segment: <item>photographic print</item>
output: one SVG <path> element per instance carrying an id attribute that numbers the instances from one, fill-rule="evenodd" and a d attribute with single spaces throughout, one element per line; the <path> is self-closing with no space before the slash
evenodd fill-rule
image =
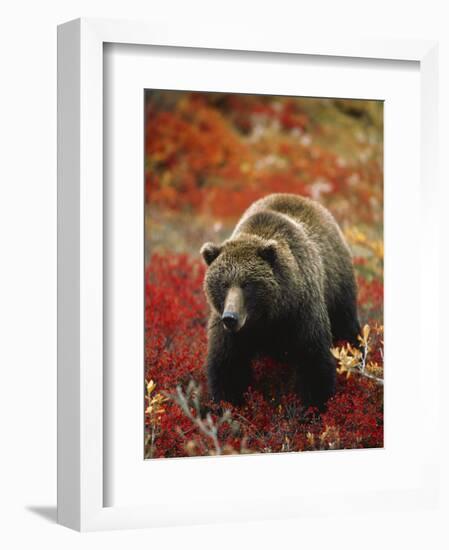
<path id="1" fill-rule="evenodd" d="M 383 101 L 204 92 L 146 90 L 144 98 L 145 156 L 145 367 L 144 371 L 145 459 L 370 448 L 383 447 Z"/>

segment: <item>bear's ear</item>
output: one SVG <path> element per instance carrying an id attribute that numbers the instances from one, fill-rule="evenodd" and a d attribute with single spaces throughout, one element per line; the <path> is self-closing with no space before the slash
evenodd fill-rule
<path id="1" fill-rule="evenodd" d="M 277 257 L 277 244 L 275 240 L 270 240 L 259 248 L 259 253 L 260 257 L 271 265 L 275 264 Z"/>
<path id="2" fill-rule="evenodd" d="M 217 258 L 221 251 L 221 246 L 208 242 L 203 245 L 200 251 L 201 254 L 206 264 L 209 265 Z"/>

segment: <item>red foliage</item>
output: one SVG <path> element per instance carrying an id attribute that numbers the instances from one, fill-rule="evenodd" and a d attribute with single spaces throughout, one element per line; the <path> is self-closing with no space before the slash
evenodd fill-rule
<path id="1" fill-rule="evenodd" d="M 341 217 L 350 217 L 352 223 L 362 220 L 368 223 L 382 220 L 382 167 L 379 161 L 379 145 L 371 143 L 358 144 L 354 158 L 343 158 L 334 147 L 323 146 L 322 140 L 336 141 L 341 132 L 336 135 L 324 122 L 311 121 L 300 100 L 289 98 L 273 98 L 254 95 L 182 93 L 170 102 L 158 102 L 154 96 L 148 96 L 146 115 L 146 197 L 148 202 L 159 207 L 210 215 L 216 218 L 232 218 L 240 214 L 255 200 L 269 193 L 286 191 L 316 198 L 322 194 L 327 207 L 333 205 L 336 213 L 341 209 Z M 357 133 L 352 128 L 347 134 Z"/>
<path id="2" fill-rule="evenodd" d="M 222 446 L 236 452 L 248 449 L 252 452 L 271 452 L 342 448 L 383 447 L 383 390 L 373 382 L 358 376 L 339 375 L 336 395 L 329 401 L 327 411 L 320 416 L 312 410 L 304 411 L 298 398 L 292 393 L 288 368 L 268 359 L 258 361 L 254 366 L 255 376 L 254 387 L 248 391 L 245 405 L 241 407 L 230 407 L 234 423 L 225 423 L 220 427 L 219 436 Z M 191 259 L 186 255 L 155 255 L 151 258 L 146 274 L 146 378 L 156 382 L 158 392 L 174 393 L 177 385 L 185 385 L 191 379 L 202 385 L 203 391 L 201 398 L 203 406 L 214 409 L 209 401 L 205 374 L 203 368 L 207 347 L 206 321 L 208 312 L 202 288 L 204 269 L 200 261 Z M 189 454 L 209 454 L 210 445 L 173 400 L 164 403 L 164 412 L 160 415 L 153 457 L 177 457 Z M 361 280 L 361 299 L 378 304 L 382 294 L 381 284 Z"/>

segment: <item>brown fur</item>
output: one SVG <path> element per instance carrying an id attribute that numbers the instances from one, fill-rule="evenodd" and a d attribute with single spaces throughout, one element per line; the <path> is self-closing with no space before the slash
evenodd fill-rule
<path id="1" fill-rule="evenodd" d="M 255 202 L 242 216 L 230 238 L 221 245 L 205 244 L 201 250 L 208 267 L 205 280 L 205 290 L 211 309 L 207 366 L 210 388 L 214 401 L 227 400 L 238 404 L 251 381 L 251 360 L 260 353 L 287 360 L 296 370 L 298 391 L 306 404 L 322 407 L 335 390 L 335 364 L 329 350 L 333 340 L 346 339 L 355 343 L 359 328 L 356 307 L 356 287 L 350 251 L 338 226 L 331 214 L 316 202 L 296 195 L 274 194 Z M 229 290 L 234 297 L 236 288 L 241 290 L 237 308 L 227 313 L 225 306 Z"/>

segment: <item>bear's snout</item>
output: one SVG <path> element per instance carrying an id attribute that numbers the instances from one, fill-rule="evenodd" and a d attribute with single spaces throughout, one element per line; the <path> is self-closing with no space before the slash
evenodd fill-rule
<path id="1" fill-rule="evenodd" d="M 237 287 L 231 287 L 226 296 L 222 317 L 222 321 L 225 328 L 230 331 L 235 332 L 239 331 L 245 324 L 247 315 L 245 310 L 243 293 L 241 288 Z"/>
<path id="2" fill-rule="evenodd" d="M 232 312 L 225 311 L 223 314 L 222 319 L 224 326 L 229 330 L 234 331 L 236 327 L 237 327 L 239 322 L 239 318 L 237 314 Z"/>

